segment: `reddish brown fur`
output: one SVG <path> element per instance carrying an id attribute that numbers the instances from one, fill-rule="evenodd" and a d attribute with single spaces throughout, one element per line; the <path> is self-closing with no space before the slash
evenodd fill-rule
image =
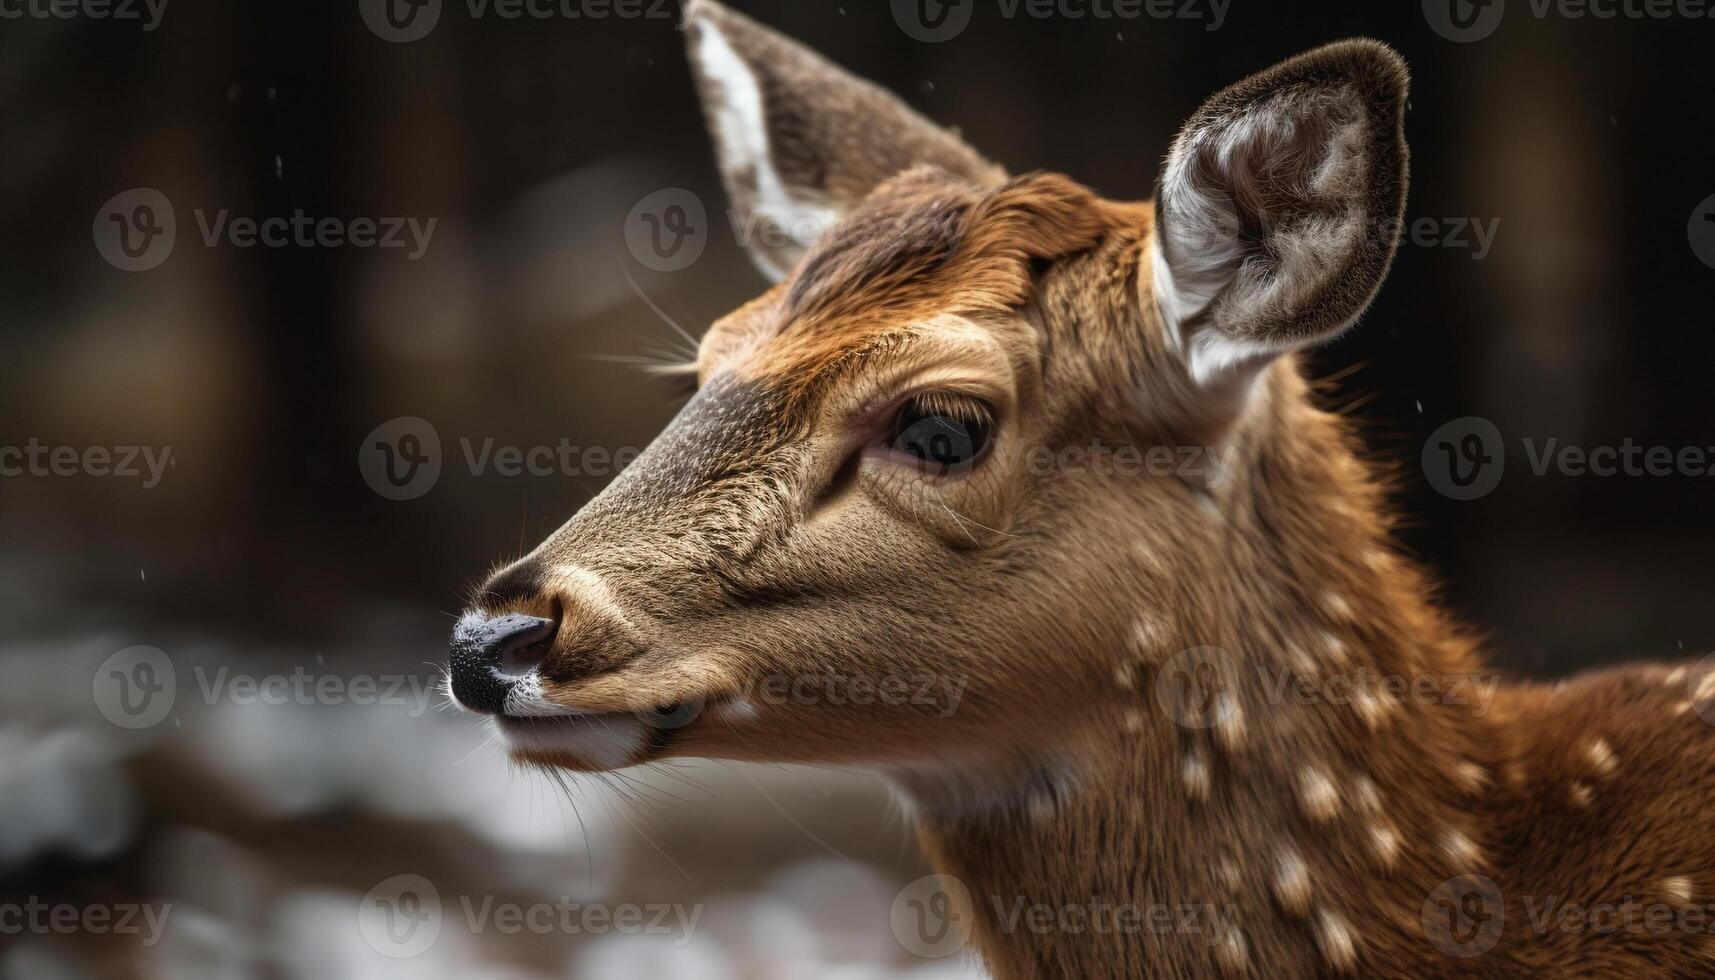
<path id="1" fill-rule="evenodd" d="M 1631 666 L 1557 686 L 1513 683 L 1487 703 L 1458 703 L 1453 686 L 1491 679 L 1474 639 L 1436 606 L 1430 582 L 1393 544 L 1387 493 L 1346 420 L 1324 410 L 1288 354 L 1216 390 L 1193 380 L 1155 295 L 1157 222 L 1150 205 L 1107 203 L 1063 176 L 1033 176 L 999 184 L 970 150 L 776 35 L 705 0 L 697 13 L 805 85 L 764 79 L 799 167 L 781 171 L 787 185 L 841 201 L 847 216 L 784 282 L 709 330 L 698 365 L 705 389 L 637 466 L 503 578 L 485 609 L 564 609 L 548 698 L 620 725 L 637 706 L 707 698 L 703 716 L 623 761 L 678 755 L 863 764 L 888 774 L 914 809 L 922 842 L 938 867 L 970 889 L 977 943 L 997 977 L 1703 977 L 1715 968 L 1709 933 L 1678 928 L 1656 936 L 1538 928 L 1544 904 L 1656 901 L 1712 907 L 1715 860 L 1698 834 L 1715 791 L 1715 674 Z M 989 460 L 957 480 L 918 477 L 869 450 L 886 408 L 924 378 L 992 401 L 1000 434 Z M 897 675 L 915 670 L 971 682 L 957 712 L 745 700 L 764 676 Z M 1007 928 L 1017 902 L 1057 909 L 1091 903 L 1197 904 L 1208 928 L 1117 934 Z M 1222 471 L 1139 475 L 1027 464 L 1029 449 L 1205 447 L 1234 461 Z M 1297 62 L 1281 77 L 1395 78 L 1370 104 L 1372 144 L 1399 136 L 1404 75 L 1374 43 L 1335 45 Z M 1505 919 L 1492 947 L 1467 958 L 1441 938 L 1445 905 L 1475 875 L 1492 883 Z M 958 165 L 897 175 L 899 161 L 872 153 L 840 163 L 838 187 L 813 185 L 820 155 L 859 143 L 919 147 L 913 161 Z M 1343 267 L 1338 303 L 1362 306 L 1393 249 L 1362 242 Z M 1378 215 L 1397 205 L 1403 148 L 1369 173 Z M 586 770 L 602 764 L 572 751 L 516 751 L 520 758 Z M 1436 682 L 1438 697 L 1391 696 L 1377 678 Z M 1214 671 L 1187 693 L 1179 671 L 1200 656 Z M 1270 685 L 1279 677 L 1325 692 L 1305 702 Z M 755 175 L 724 159 L 729 184 L 752 193 Z M 587 650 L 585 620 L 600 622 L 608 648 Z M 1309 340 L 1345 322 L 1325 309 Z M 1343 699 L 1326 696 L 1330 679 L 1355 685 Z M 706 96 L 721 98 L 723 84 L 699 75 Z"/>
<path id="2" fill-rule="evenodd" d="M 744 377 L 799 395 L 818 383 L 834 380 L 841 365 L 855 363 L 866 345 L 898 329 L 944 313 L 976 318 L 1010 315 L 1031 297 L 1034 265 L 1089 249 L 1127 215 L 1122 209 L 1103 207 L 1091 192 L 1060 175 L 1030 175 L 991 189 L 981 189 L 933 168 L 919 168 L 883 183 L 810 252 L 788 285 L 714 329 L 710 343 L 719 352 L 738 345 L 720 334 L 737 331 L 748 345 L 768 344 L 766 356 L 744 363 Z"/>

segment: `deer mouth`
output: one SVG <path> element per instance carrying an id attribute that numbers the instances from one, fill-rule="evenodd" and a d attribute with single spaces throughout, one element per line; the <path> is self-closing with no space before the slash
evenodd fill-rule
<path id="1" fill-rule="evenodd" d="M 510 754 L 520 761 L 543 762 L 567 768 L 591 771 L 604 771 L 656 760 L 665 756 L 682 731 L 694 721 L 701 708 L 694 712 L 677 703 L 643 711 L 586 711 L 544 716 L 498 715 L 494 722 Z"/>

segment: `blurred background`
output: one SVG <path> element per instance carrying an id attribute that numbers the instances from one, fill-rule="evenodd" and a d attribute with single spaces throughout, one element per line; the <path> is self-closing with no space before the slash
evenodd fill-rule
<path id="1" fill-rule="evenodd" d="M 734 240 L 670 3 L 645 0 L 510 7 L 500 0 L 262 3 L 0 0 L 0 448 L 0 614 L 0 909 L 0 977 L 979 977 L 974 961 L 917 957 L 889 929 L 889 902 L 927 868 L 878 780 L 858 774 L 698 763 L 560 785 L 509 769 L 477 723 L 444 710 L 432 689 L 453 615 L 473 577 L 544 537 L 611 478 L 610 453 L 647 444 L 684 396 L 629 361 L 683 357 L 704 326 L 763 287 Z M 1526 445 L 1715 447 L 1707 377 L 1715 361 L 1715 153 L 1707 62 L 1715 19 L 1569 16 L 1556 5 L 1411 3 L 1173 0 L 1148 12 L 1074 0 L 1045 18 L 1000 1 L 741 0 L 733 4 L 892 89 L 1014 170 L 1060 169 L 1114 197 L 1145 197 L 1174 130 L 1208 93 L 1305 47 L 1359 33 L 1397 45 L 1414 68 L 1409 238 L 1364 325 L 1311 361 L 1399 475 L 1407 545 L 1448 583 L 1447 601 L 1489 635 L 1504 670 L 1547 677 L 1627 657 L 1700 656 L 1715 642 L 1715 476 L 1534 474 Z M 1442 493 L 1421 460 L 1433 432 L 1467 416 L 1491 421 L 1507 452 L 1503 478 L 1482 496 Z M 498 906 L 668 909 L 659 929 L 502 929 Z M 639 214 L 686 200 L 707 206 L 689 228 L 691 251 L 667 261 L 638 250 Z M 575 470 L 507 475 L 496 451 L 566 445 Z M 244 222 L 304 215 L 303 232 L 278 247 L 245 242 Z M 89 909 L 129 910 L 133 929 L 91 924 Z M 958 31 L 932 44 L 923 30 L 950 11 Z M 383 437 L 401 455 L 390 472 L 370 452 Z"/>

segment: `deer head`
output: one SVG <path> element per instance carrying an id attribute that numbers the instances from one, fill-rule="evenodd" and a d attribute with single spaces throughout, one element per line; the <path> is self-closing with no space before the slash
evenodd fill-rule
<path id="1" fill-rule="evenodd" d="M 1115 203 L 1056 173 L 1013 176 L 890 95 L 742 16 L 705 0 L 688 9 L 686 37 L 725 183 L 757 264 L 776 284 L 708 329 L 696 365 L 700 390 L 639 460 L 541 545 L 488 578 L 454 634 L 450 690 L 464 707 L 494 716 L 515 759 L 576 769 L 606 769 L 672 756 L 851 763 L 910 773 L 936 767 L 1001 767 L 1072 738 L 1091 699 L 1115 687 L 1116 664 L 1135 653 L 1138 628 L 1200 636 L 1239 615 L 1255 555 L 1233 542 L 1233 527 L 1254 524 L 1280 468 L 1315 455 L 1337 468 L 1347 449 L 1316 426 L 1293 427 L 1312 411 L 1290 353 L 1343 332 L 1369 304 L 1391 260 L 1406 185 L 1405 68 L 1393 51 L 1373 41 L 1344 41 L 1298 56 L 1215 95 L 1187 123 L 1161 167 L 1156 203 Z"/>

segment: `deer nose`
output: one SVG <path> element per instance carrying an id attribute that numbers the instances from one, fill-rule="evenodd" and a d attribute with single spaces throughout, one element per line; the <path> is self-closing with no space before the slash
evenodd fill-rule
<path id="1" fill-rule="evenodd" d="M 489 714 L 502 714 L 507 696 L 517 679 L 547 658 L 559 624 L 556 620 L 515 613 L 491 618 L 479 613 L 469 613 L 456 624 L 450 645 L 449 669 L 452 692 L 459 703 L 474 711 Z"/>

